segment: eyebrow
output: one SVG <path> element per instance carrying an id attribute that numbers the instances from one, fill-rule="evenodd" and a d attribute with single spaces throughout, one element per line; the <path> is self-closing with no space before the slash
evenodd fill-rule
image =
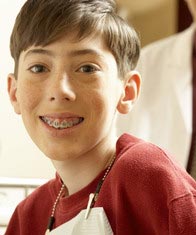
<path id="1" fill-rule="evenodd" d="M 93 55 L 101 58 L 105 57 L 102 54 L 97 51 L 93 49 L 80 49 L 78 50 L 73 50 L 68 52 L 68 56 L 72 57 L 76 57 L 82 55 L 80 56 L 85 55 L 83 56 L 88 55 Z M 54 53 L 50 50 L 39 48 L 35 49 L 32 49 L 27 52 L 24 57 L 25 60 L 26 58 L 27 57 L 31 55 L 38 54 L 46 55 L 51 57 L 55 57 L 55 53 Z"/>
<path id="2" fill-rule="evenodd" d="M 74 50 L 69 52 L 68 55 L 74 57 L 82 55 L 93 55 L 99 57 L 103 57 L 103 55 L 97 51 L 93 49 L 82 49 L 78 50 Z"/>
<path id="3" fill-rule="evenodd" d="M 41 49 L 42 48 L 38 49 L 40 48 L 36 49 L 32 49 L 27 52 L 24 57 L 25 60 L 28 56 L 36 54 L 40 54 L 49 56 L 54 57 L 55 56 L 53 52 L 49 50 Z"/>

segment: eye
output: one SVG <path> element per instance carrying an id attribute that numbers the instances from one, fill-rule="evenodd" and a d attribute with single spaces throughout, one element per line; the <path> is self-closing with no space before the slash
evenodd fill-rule
<path id="1" fill-rule="evenodd" d="M 99 71 L 98 67 L 93 65 L 85 65 L 81 66 L 78 70 L 79 72 L 86 73 L 93 73 L 97 71 Z"/>
<path id="2" fill-rule="evenodd" d="M 29 70 L 34 73 L 39 73 L 48 72 L 49 71 L 45 66 L 38 64 L 33 66 L 32 66 L 27 70 Z"/>

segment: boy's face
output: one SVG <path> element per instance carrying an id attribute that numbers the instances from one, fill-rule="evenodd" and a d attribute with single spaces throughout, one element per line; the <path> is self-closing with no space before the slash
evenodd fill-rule
<path id="1" fill-rule="evenodd" d="M 60 160 L 86 153 L 92 150 L 111 138 L 115 115 L 117 108 L 121 113 L 126 113 L 128 109 L 127 104 L 128 100 L 134 100 L 138 94 L 133 92 L 137 86 L 137 75 L 133 76 L 128 85 L 132 84 L 133 89 L 127 88 L 124 89 L 124 85 L 118 77 L 117 65 L 114 57 L 110 51 L 106 48 L 100 37 L 89 37 L 79 42 L 74 41 L 72 37 L 65 37 L 45 47 L 30 47 L 20 55 L 17 80 L 11 74 L 8 79 L 8 88 L 11 100 L 17 114 L 21 114 L 26 128 L 32 139 L 41 150 L 51 159 Z M 132 93 L 131 97 L 126 98 L 127 93 Z"/>

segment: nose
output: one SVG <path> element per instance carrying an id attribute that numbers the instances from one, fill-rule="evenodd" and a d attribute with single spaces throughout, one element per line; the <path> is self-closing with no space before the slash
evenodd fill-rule
<path id="1" fill-rule="evenodd" d="M 75 101 L 76 97 L 76 95 L 74 91 L 73 85 L 71 82 L 71 78 L 70 80 L 66 74 L 61 75 L 57 74 L 56 75 L 50 78 L 51 79 L 51 83 L 49 87 L 49 93 L 48 91 L 49 96 L 49 100 L 54 102 L 55 101 Z"/>

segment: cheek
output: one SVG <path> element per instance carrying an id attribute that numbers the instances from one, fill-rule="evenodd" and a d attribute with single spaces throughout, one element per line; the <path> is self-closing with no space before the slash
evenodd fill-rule
<path id="1" fill-rule="evenodd" d="M 107 115 L 111 115 L 113 112 L 113 107 L 114 109 L 112 102 L 112 97 L 109 95 L 108 97 L 108 92 L 101 90 L 103 91 L 95 92 L 92 94 L 90 99 L 89 100 L 91 108 L 92 106 L 92 111 L 100 120 L 105 119 Z"/>
<path id="2" fill-rule="evenodd" d="M 104 105 L 103 99 L 102 95 L 103 96 L 100 91 L 89 91 L 87 95 L 87 100 L 85 100 L 89 103 L 89 107 L 90 105 L 94 111 L 99 112 L 100 112 Z"/>
<path id="3" fill-rule="evenodd" d="M 25 110 L 29 112 L 30 111 L 31 111 L 35 108 L 38 103 L 40 99 L 40 92 L 37 91 L 37 88 L 34 89 L 34 86 L 26 84 L 22 84 L 24 85 L 21 85 L 17 92 L 17 96 L 19 103 L 19 104 L 21 108 L 21 112 L 25 112 Z"/>
<path id="4" fill-rule="evenodd" d="M 84 106 L 86 106 L 85 110 L 86 110 L 87 113 L 91 115 L 91 118 L 96 118 L 99 117 L 100 119 L 103 114 L 103 112 L 105 112 L 107 104 L 106 100 L 104 100 L 104 90 L 102 93 L 102 89 L 94 89 L 90 88 L 90 89 L 87 90 L 87 88 L 83 94 L 86 94 L 82 96 L 84 97 L 79 97 L 79 99 L 84 101 Z"/>
<path id="5" fill-rule="evenodd" d="M 104 113 L 107 108 L 107 104 L 106 101 L 103 100 L 102 97 L 95 97 L 97 98 L 93 98 L 91 102 L 92 102 L 92 107 L 94 107 L 94 109 L 93 109 L 95 113 L 97 113 L 100 117 L 102 113 Z"/>
<path id="6" fill-rule="evenodd" d="M 87 97 L 86 101 L 89 103 L 90 101 L 90 103 L 93 108 L 93 112 L 96 112 L 100 117 L 101 113 L 104 113 L 104 115 L 107 115 L 107 112 L 109 115 L 113 115 L 115 112 L 118 104 L 119 98 L 120 100 L 121 89 L 118 88 L 123 84 L 116 82 L 111 83 L 105 84 L 99 87 L 99 89 L 88 90 L 86 93 L 87 94 L 86 98 Z"/>

